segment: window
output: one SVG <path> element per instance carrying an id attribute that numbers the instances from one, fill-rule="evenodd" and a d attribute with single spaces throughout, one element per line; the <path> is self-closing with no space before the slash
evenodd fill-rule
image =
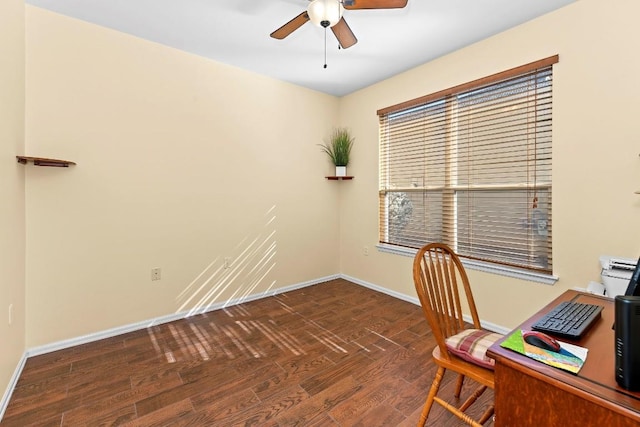
<path id="1" fill-rule="evenodd" d="M 418 249 L 429 242 L 444 242 L 453 248 L 460 256 L 551 274 L 552 270 L 551 196 L 552 184 L 552 64 L 558 62 L 558 55 L 378 111 L 380 122 L 380 243 Z"/>

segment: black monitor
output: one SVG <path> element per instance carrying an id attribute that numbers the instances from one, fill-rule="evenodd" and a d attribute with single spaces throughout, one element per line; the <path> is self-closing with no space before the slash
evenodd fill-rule
<path id="1" fill-rule="evenodd" d="M 625 293 L 625 296 L 640 296 L 640 258 L 637 263 Z"/>
<path id="2" fill-rule="evenodd" d="M 640 342 L 637 338 L 640 331 L 640 258 L 634 270 L 624 296 L 615 296 L 615 322 L 614 326 L 615 332 L 615 375 L 617 383 L 623 388 L 635 391 L 640 390 Z"/>

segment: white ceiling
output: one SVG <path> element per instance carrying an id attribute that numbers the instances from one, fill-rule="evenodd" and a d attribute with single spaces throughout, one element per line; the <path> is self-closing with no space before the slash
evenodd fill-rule
<path id="1" fill-rule="evenodd" d="M 371 10 L 346 10 L 344 16 L 359 42 L 349 49 L 338 50 L 338 44 L 331 31 L 327 32 L 327 66 L 324 70 L 324 30 L 308 22 L 284 40 L 272 39 L 269 34 L 305 10 L 309 0 L 25 0 L 30 4 L 235 66 L 337 96 L 345 95 L 566 5 L 577 0 L 409 0 L 405 9 Z"/>

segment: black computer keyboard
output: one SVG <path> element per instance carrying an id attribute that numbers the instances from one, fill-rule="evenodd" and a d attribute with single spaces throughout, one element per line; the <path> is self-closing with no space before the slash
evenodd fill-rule
<path id="1" fill-rule="evenodd" d="M 600 316 L 603 307 L 598 305 L 564 301 L 559 304 L 551 311 L 533 325 L 532 329 L 539 331 L 573 339 L 580 338 Z"/>

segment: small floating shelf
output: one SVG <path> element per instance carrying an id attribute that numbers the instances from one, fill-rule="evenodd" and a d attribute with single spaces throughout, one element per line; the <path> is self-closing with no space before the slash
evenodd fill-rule
<path id="1" fill-rule="evenodd" d="M 21 156 L 16 156 L 18 162 L 22 164 L 26 164 L 30 162 L 37 166 L 60 167 L 68 167 L 71 165 L 76 165 L 76 163 L 71 161 L 65 160 L 46 158 L 37 157 Z"/>
<path id="2" fill-rule="evenodd" d="M 355 177 L 351 176 L 326 176 L 326 179 L 331 180 L 351 180 Z"/>

